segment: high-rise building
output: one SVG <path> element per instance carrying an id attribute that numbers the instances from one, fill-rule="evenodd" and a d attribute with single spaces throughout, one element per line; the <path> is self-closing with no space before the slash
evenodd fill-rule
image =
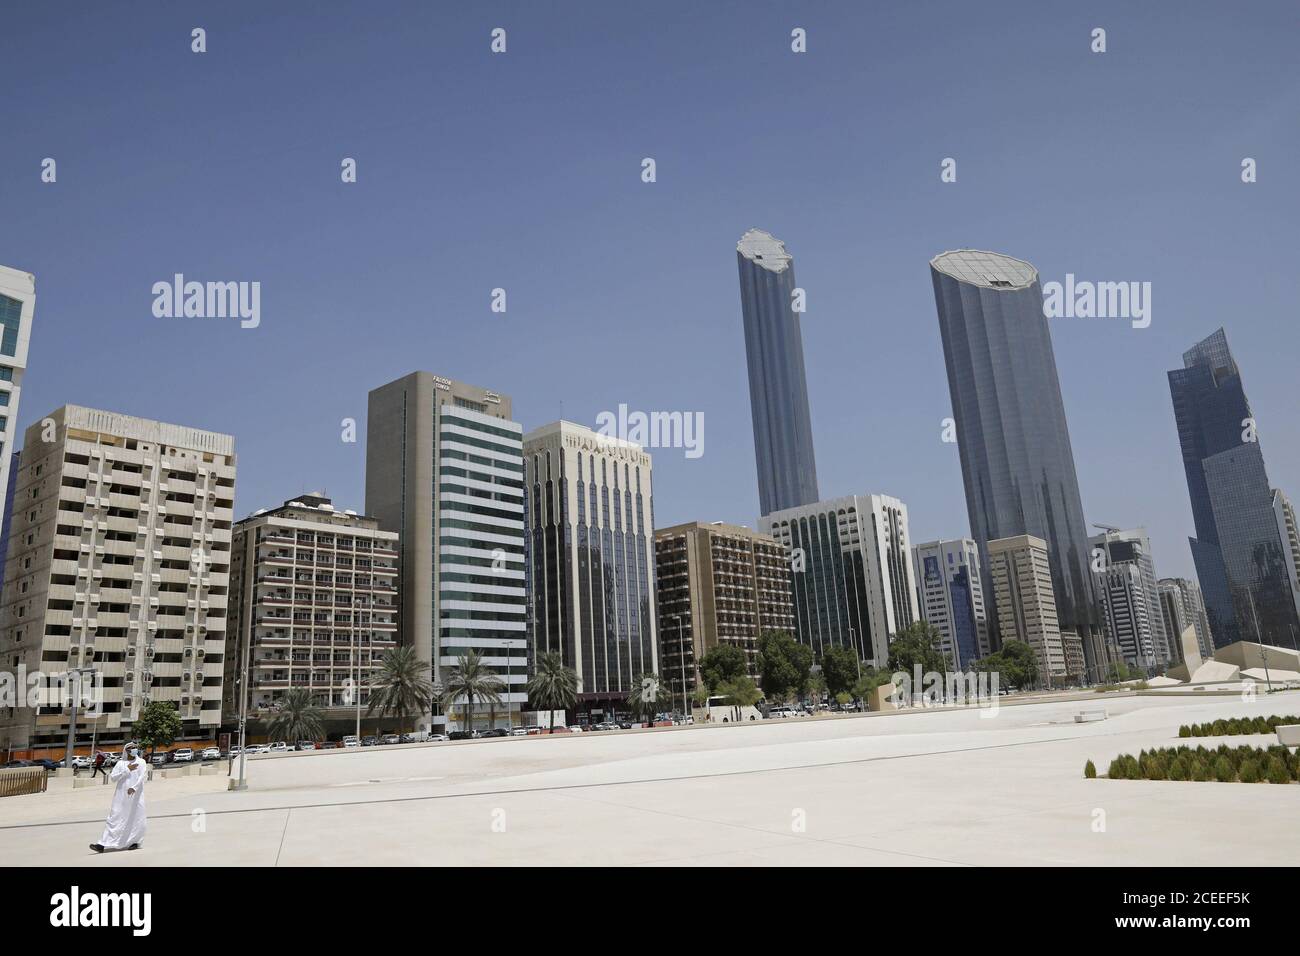
<path id="1" fill-rule="evenodd" d="M 774 512 L 759 519 L 760 531 L 775 538 L 782 545 L 790 563 L 798 640 L 810 646 L 819 658 L 827 645 L 840 644 L 854 649 L 862 661 L 886 667 L 891 637 L 919 619 L 906 505 L 899 499 L 878 494 L 844 497 Z"/>
<path id="2" fill-rule="evenodd" d="M 220 724 L 235 473 L 234 439 L 228 435 L 66 404 L 27 429 L 18 479 L 0 617 L 0 653 L 9 665 L 48 672 L 88 669 L 103 686 L 99 716 L 77 715 L 78 741 L 121 742 L 147 702 L 168 700 L 178 708 L 184 740 L 211 739 Z M 48 702 L 39 708 L 0 712 L 0 737 L 14 747 L 63 747 L 70 717 L 67 708 Z"/>
<path id="3" fill-rule="evenodd" d="M 1127 664 L 1144 669 L 1149 669 L 1167 662 L 1173 652 L 1161 612 L 1156 575 L 1149 537 L 1144 528 L 1124 529 L 1105 527 L 1102 533 L 1092 537 L 1089 542 L 1095 559 L 1100 559 L 1101 570 L 1097 572 L 1097 593 L 1101 598 L 1105 621 L 1112 645 L 1117 647 Z"/>
<path id="4" fill-rule="evenodd" d="M 763 230 L 751 229 L 738 241 L 737 254 L 761 514 L 814 503 L 819 497 L 801 332 L 799 290 L 795 283 L 793 261 L 782 242 Z"/>
<path id="5" fill-rule="evenodd" d="M 530 661 L 547 652 L 559 652 L 565 664 L 578 672 L 578 707 L 590 712 L 622 707 L 640 675 L 659 671 L 654 572 L 652 473 L 650 456 L 635 443 L 600 434 L 581 425 L 559 420 L 531 431 L 523 439 L 527 517 L 528 638 Z"/>
<path id="6" fill-rule="evenodd" d="M 463 700 L 450 715 L 434 714 L 430 723 L 468 727 L 476 720 L 518 711 L 526 700 L 526 665 L 522 427 L 511 419 L 510 397 L 428 373 L 415 372 L 370 392 L 368 409 L 365 512 L 378 519 L 381 529 L 400 533 L 400 589 L 399 635 L 431 669 L 435 685 L 444 685 L 450 669 L 473 649 L 507 686 L 499 704 L 476 700 L 473 714 L 466 714 Z"/>
<path id="7" fill-rule="evenodd" d="M 1029 263 L 996 253 L 963 250 L 939 254 L 930 262 L 972 536 L 980 546 L 988 584 L 988 541 L 1027 534 L 1046 541 L 1060 628 L 1077 632 L 1083 642 L 1089 670 L 1097 674 L 1112 657 L 1101 624 L 1087 552 L 1087 535 L 1061 392 L 1037 271 Z"/>
<path id="8" fill-rule="evenodd" d="M 385 652 L 397 646 L 398 533 L 380 530 L 375 518 L 335 509 L 330 499 L 319 492 L 299 496 L 272 510 L 260 510 L 234 525 L 224 678 L 226 723 L 237 720 L 241 708 L 238 693 L 247 656 L 250 719 L 264 715 L 282 701 L 291 688 L 309 691 L 313 704 L 322 709 L 328 729 L 352 731 L 359 710 L 366 718 L 371 684 Z"/>
<path id="9" fill-rule="evenodd" d="M 1254 421 L 1240 372 L 1221 328 L 1183 353 L 1184 368 L 1170 371 L 1168 377 L 1196 532 L 1190 543 L 1216 648 L 1245 639 L 1290 647 L 1298 615 L 1287 573 L 1286 555 Z"/>
<path id="10" fill-rule="evenodd" d="M 3 585 L 11 526 L 14 500 L 14 491 L 21 466 L 21 450 L 15 450 L 10 461 L 8 480 L 4 490 L 3 509 L 3 515 L 0 519 L 0 588 Z"/>
<path id="11" fill-rule="evenodd" d="M 19 403 L 26 366 L 35 300 L 35 276 L 29 273 L 0 266 L 0 496 L 0 514 L 7 513 L 6 502 L 11 485 L 10 474 Z"/>
<path id="12" fill-rule="evenodd" d="M 997 620 L 1002 645 L 1013 639 L 1026 643 L 1033 649 L 1038 663 L 1039 679 L 1045 686 L 1061 682 L 1067 675 L 1066 657 L 1056 606 L 1047 543 L 1042 539 L 1027 534 L 989 541 L 990 578 L 997 609 Z"/>
<path id="13" fill-rule="evenodd" d="M 1214 650 L 1209 623 L 1200 589 L 1196 582 L 1181 578 L 1161 578 L 1158 583 L 1162 613 L 1167 633 L 1172 636 L 1171 664 L 1184 663 L 1184 657 L 1181 636 L 1188 626 L 1194 627 L 1196 642 L 1202 660 L 1212 660 Z"/>
<path id="14" fill-rule="evenodd" d="M 746 654 L 749 676 L 759 681 L 758 644 L 761 635 L 774 631 L 795 632 L 790 565 L 783 547 L 773 538 L 744 527 L 716 522 L 693 522 L 655 531 L 659 627 L 664 677 L 675 695 L 688 694 L 699 683 L 698 662 L 706 653 L 722 645 L 737 647 Z"/>
<path id="15" fill-rule="evenodd" d="M 1296 513 L 1290 499 L 1279 489 L 1273 489 L 1273 506 L 1280 536 L 1283 543 L 1283 551 L 1287 575 L 1298 612 L 1300 612 L 1300 527 L 1297 523 Z"/>
<path id="16" fill-rule="evenodd" d="M 914 548 L 915 563 L 914 574 L 918 584 L 920 611 L 926 621 L 939 631 L 942 649 L 954 671 L 968 670 L 974 661 L 990 654 L 991 648 L 978 545 L 971 538 L 926 542 Z"/>

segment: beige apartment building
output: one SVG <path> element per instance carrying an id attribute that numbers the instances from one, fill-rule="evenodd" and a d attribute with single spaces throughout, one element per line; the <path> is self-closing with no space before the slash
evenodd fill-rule
<path id="1" fill-rule="evenodd" d="M 1020 535 L 988 541 L 990 571 L 997 611 L 999 631 L 1002 645 L 1011 640 L 1023 641 L 1033 647 L 1038 663 L 1040 683 L 1044 686 L 1062 682 L 1067 673 L 1066 659 L 1057 613 L 1046 541 L 1031 535 Z"/>
<path id="2" fill-rule="evenodd" d="M 720 523 L 692 522 L 655 531 L 655 550 L 662 674 L 675 695 L 692 692 L 699 680 L 698 661 L 707 652 L 725 643 L 741 648 L 748 659 L 750 676 L 758 680 L 758 638 L 767 631 L 796 632 L 790 565 L 783 546 L 772 537 L 742 526 Z"/>
<path id="3" fill-rule="evenodd" d="M 220 724 L 233 501 L 236 467 L 232 436 L 67 404 L 28 428 L 17 479 L 0 613 L 0 660 L 9 668 L 57 674 L 80 668 L 103 689 L 98 715 L 77 714 L 77 743 L 122 741 L 147 701 L 168 700 L 179 709 L 185 740 L 210 739 Z M 57 699 L 48 698 L 38 706 L 0 709 L 0 748 L 63 747 L 71 714 Z"/>
<path id="4" fill-rule="evenodd" d="M 359 712 L 364 718 L 371 680 L 384 654 L 397 646 L 398 578 L 398 532 L 380 530 L 378 519 L 336 509 L 330 499 L 319 492 L 299 496 L 274 509 L 259 511 L 235 524 L 228 626 L 230 645 L 225 660 L 226 724 L 232 726 L 238 721 L 243 671 L 247 655 L 250 721 L 266 716 L 294 687 L 308 690 L 315 705 L 324 709 L 328 732 L 353 733 Z"/>

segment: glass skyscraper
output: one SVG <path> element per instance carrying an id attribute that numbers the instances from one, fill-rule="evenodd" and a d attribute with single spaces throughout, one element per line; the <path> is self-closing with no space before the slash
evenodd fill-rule
<path id="1" fill-rule="evenodd" d="M 799 316 L 794 299 L 797 293 L 792 260 L 781 242 L 765 231 L 751 228 L 738 242 L 737 253 L 761 515 L 813 503 L 819 498 Z"/>
<path id="2" fill-rule="evenodd" d="M 1168 376 L 1196 532 L 1190 542 L 1215 646 L 1222 647 L 1240 640 L 1255 640 L 1289 647 L 1300 635 L 1281 539 L 1273 508 L 1273 499 L 1242 378 L 1221 328 L 1184 353 L 1184 368 L 1170 371 Z"/>
<path id="3" fill-rule="evenodd" d="M 1051 340 L 1036 269 L 1028 263 L 997 253 L 963 250 L 939 254 L 930 262 L 972 535 L 979 545 L 986 594 L 992 594 L 987 548 L 988 541 L 1028 534 L 1046 541 L 1060 630 L 1076 632 L 1082 640 L 1088 668 L 1093 677 L 1113 658 L 1100 623 L 1087 551 L 1087 534 Z"/>

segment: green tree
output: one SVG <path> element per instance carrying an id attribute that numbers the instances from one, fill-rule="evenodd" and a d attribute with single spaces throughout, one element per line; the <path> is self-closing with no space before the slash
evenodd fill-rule
<path id="1" fill-rule="evenodd" d="M 699 660 L 699 669 L 703 680 L 711 690 L 715 690 L 722 685 L 733 681 L 748 673 L 748 662 L 744 651 L 733 644 L 722 643 L 706 652 Z"/>
<path id="2" fill-rule="evenodd" d="M 787 631 L 768 631 L 760 636 L 758 662 L 762 688 L 770 701 L 784 701 L 807 690 L 813 661 L 812 649 L 798 642 Z"/>
<path id="3" fill-rule="evenodd" d="M 142 747 L 148 748 L 151 757 L 157 746 L 168 747 L 182 732 L 182 722 L 175 704 L 169 701 L 154 700 L 147 703 L 132 726 L 132 734 Z"/>
<path id="4" fill-rule="evenodd" d="M 272 739 L 279 739 L 294 745 L 300 740 L 315 740 L 323 738 L 325 733 L 324 712 L 313 703 L 310 691 L 305 688 L 292 688 L 278 703 L 267 722 L 268 732 Z"/>
<path id="5" fill-rule="evenodd" d="M 378 711 L 383 718 L 395 717 L 400 731 L 407 723 L 408 719 L 430 711 L 433 699 L 432 683 L 424 672 L 426 665 L 420 661 L 413 647 L 403 646 L 385 652 L 379 672 L 372 680 L 367 710 L 368 715 Z"/>
<path id="6" fill-rule="evenodd" d="M 717 690 L 733 708 L 733 716 L 736 721 L 741 720 L 741 708 L 755 706 L 764 695 L 752 678 L 742 675 L 734 680 L 721 686 Z"/>
<path id="7" fill-rule="evenodd" d="M 892 672 L 881 670 L 869 666 L 863 670 L 863 675 L 854 685 L 852 689 L 853 696 L 866 704 L 870 699 L 871 692 L 881 685 L 890 683 L 892 679 Z"/>
<path id="8" fill-rule="evenodd" d="M 920 665 L 921 673 L 935 672 L 942 673 L 947 670 L 947 660 L 938 646 L 942 636 L 936 627 L 924 621 L 917 621 L 900 630 L 889 643 L 889 666 L 892 672 L 902 671 L 912 675 L 916 666 Z"/>
<path id="9" fill-rule="evenodd" d="M 976 671 L 998 674 L 1001 685 L 1024 689 L 1038 685 L 1038 677 L 1037 660 L 1030 645 L 1022 641 L 1006 641 L 1001 650 L 975 662 L 973 666 Z"/>
<path id="10" fill-rule="evenodd" d="M 832 696 L 837 696 L 853 687 L 859 676 L 860 663 L 854 650 L 844 645 L 830 645 L 823 652 L 821 660 L 821 670 L 828 690 Z"/>
<path id="11" fill-rule="evenodd" d="M 814 707 L 822 703 L 826 690 L 826 680 L 823 674 L 819 671 L 815 671 L 809 675 L 807 683 L 807 690 L 812 700 Z"/>
<path id="12" fill-rule="evenodd" d="M 458 699 L 464 699 L 465 705 L 463 712 L 462 729 L 472 730 L 474 700 L 486 702 L 494 707 L 501 703 L 501 697 L 506 688 L 504 683 L 490 667 L 484 664 L 479 653 L 470 649 L 451 669 L 444 691 L 444 702 L 448 708 Z"/>
<path id="13" fill-rule="evenodd" d="M 575 670 L 564 665 L 560 652 L 551 651 L 543 654 L 537 661 L 535 672 L 529 679 L 526 686 L 530 702 L 537 708 L 547 710 L 550 715 L 548 733 L 553 733 L 555 710 L 568 710 L 576 703 L 578 680 Z"/>

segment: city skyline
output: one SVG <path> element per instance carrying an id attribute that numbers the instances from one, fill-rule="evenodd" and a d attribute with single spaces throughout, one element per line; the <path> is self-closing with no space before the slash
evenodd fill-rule
<path id="1" fill-rule="evenodd" d="M 1273 483 L 1294 496 L 1300 470 L 1300 426 L 1288 416 L 1292 330 L 1282 320 L 1297 280 L 1286 267 L 1287 206 L 1296 189 L 1267 158 L 1295 152 L 1295 131 L 1278 122 L 1285 97 L 1258 104 L 1242 92 L 1262 83 L 1290 90 L 1281 4 L 1242 26 L 1226 12 L 1197 11 L 1175 22 L 1115 5 L 1066 24 L 1008 18 L 995 35 L 960 7 L 939 28 L 982 38 L 968 48 L 917 49 L 929 18 L 904 10 L 879 23 L 852 11 L 799 12 L 812 51 L 802 61 L 789 52 L 790 12 L 764 4 L 743 20 L 700 10 L 698 34 L 631 22 L 619 12 L 592 9 L 583 29 L 622 38 L 610 49 L 565 35 L 529 9 L 500 10 L 513 42 L 502 69 L 474 45 L 485 24 L 452 16 L 445 25 L 458 40 L 434 70 L 455 70 L 502 104 L 488 117 L 443 108 L 425 125 L 392 107 L 426 61 L 397 31 L 399 11 L 374 20 L 349 10 L 338 17 L 384 37 L 356 51 L 362 63 L 384 51 L 393 68 L 352 85 L 330 79 L 337 48 L 327 43 L 300 51 L 301 82 L 264 99 L 255 95 L 296 35 L 291 16 L 239 6 L 204 18 L 213 41 L 204 61 L 189 52 L 187 14 L 115 22 L 103 11 L 85 12 L 86 30 L 53 45 L 60 21 L 37 10 L 20 13 L 32 45 L 17 51 L 17 68 L 44 78 L 33 96 L 13 104 L 20 148 L 0 158 L 7 212 L 26 228 L 0 238 L 0 263 L 35 274 L 41 299 L 19 429 L 35 421 L 40 409 L 70 401 L 237 434 L 244 464 L 235 512 L 242 516 L 320 485 L 345 508 L 364 501 L 364 427 L 355 445 L 339 441 L 344 417 L 364 422 L 366 391 L 418 366 L 511 389 L 525 429 L 562 417 L 590 425 L 610 407 L 704 411 L 710 440 L 701 460 L 654 448 L 659 525 L 714 518 L 755 527 L 759 511 L 732 254 L 737 234 L 761 224 L 796 249 L 810 304 L 804 339 L 822 498 L 878 487 L 907 500 L 917 541 L 969 534 L 955 450 L 938 437 L 948 408 L 923 262 L 947 247 L 987 246 L 1034 261 L 1045 278 L 1151 279 L 1155 319 L 1146 330 L 1101 320 L 1052 319 L 1085 515 L 1149 529 L 1161 575 L 1195 576 L 1185 541 L 1192 527 L 1164 375 L 1189 343 L 1225 324 L 1249 376 Z M 260 328 L 152 316 L 150 286 L 179 272 L 205 280 L 260 280 L 264 287 Z M 148 113 L 203 116 L 205 124 L 257 136 L 254 150 L 218 139 L 204 155 L 160 149 L 173 138 L 127 107 L 144 67 L 104 59 L 103 49 L 169 48 L 174 87 L 152 92 Z M 752 56 L 784 81 L 774 98 L 804 120 L 793 132 L 767 121 L 728 119 L 704 151 L 694 147 L 706 122 L 768 93 L 713 94 L 709 80 Z M 1039 145 L 1030 155 L 1013 154 L 961 105 L 1014 92 L 1027 103 L 1016 134 Z M 866 118 L 915 142 L 902 156 L 881 156 L 864 133 L 836 133 L 844 98 L 864 94 Z M 616 78 L 631 102 L 584 89 L 577 109 L 543 129 L 529 111 L 568 98 L 592 69 Z M 532 179 L 501 158 L 471 167 L 438 145 L 496 138 L 531 157 Z M 1084 91 L 1095 97 L 1076 120 L 1100 131 L 1101 142 L 1079 142 L 1070 125 L 1037 121 Z M 685 45 L 683 74 L 659 83 L 646 50 L 669 37 Z M 1145 235 L 1116 235 L 1104 220 L 1127 208 L 1167 237 L 1156 250 Z M 1007 67 L 972 90 L 952 89 L 945 76 L 996 57 Z M 1214 134 L 1212 155 L 1181 162 L 1188 113 Z M 575 345 L 597 322 L 617 333 L 619 360 Z M 59 57 L 103 65 L 95 91 L 71 83 Z M 869 81 L 878 69 L 906 77 L 899 104 L 888 104 Z M 624 136 L 597 131 L 617 107 L 649 117 Z M 1099 58 L 1083 42 L 1093 18 L 1109 27 L 1113 49 Z M 1208 266 L 1270 278 L 1268 283 L 1203 282 Z M 539 87 L 533 69 L 559 51 L 575 62 Z M 954 104 L 942 136 L 924 128 L 940 93 Z M 1191 56 L 1207 30 L 1222 44 L 1223 63 Z M 886 456 L 835 439 L 866 428 Z M 1247 154 L 1261 160 L 1259 183 L 1242 184 L 1237 166 Z M 573 357 L 586 374 L 547 376 L 539 370 Z M 1028 88 L 1021 82 L 1046 57 L 1061 68 Z M 338 183 L 339 159 L 357 155 L 358 183 Z M 494 287 L 510 293 L 506 318 L 488 310 Z M 523 348 L 489 349 L 505 332 L 518 340 L 540 329 Z M 58 182 L 40 182 L 40 159 L 58 158 Z M 697 117 L 682 131 L 673 106 L 689 99 Z M 431 240 L 448 222 L 464 231 L 461 244 Z M 640 182 L 642 157 L 658 159 L 658 183 Z M 940 160 L 957 158 L 957 182 L 940 183 Z M 1121 468 L 1141 460 L 1146 481 L 1125 481 Z M 844 93 L 827 90 L 826 78 L 849 71 Z M 1115 165 L 1111 140 L 1124 140 L 1130 160 Z M 577 271 L 556 278 L 557 248 Z M 411 159 L 435 156 L 433 181 Z M 878 52 L 872 67 L 858 65 L 865 42 Z M 798 131 L 804 127 L 825 144 L 811 152 Z M 192 357 L 165 369 L 157 359 L 177 353 Z M 300 395 L 328 382 L 328 400 Z M 90 237 L 121 234 L 111 249 Z M 114 372 L 86 376 L 95 360 Z M 181 229 L 167 209 L 188 210 Z M 247 369 L 231 389 L 228 369 Z M 1141 73 L 1131 51 L 1141 36 Z"/>

